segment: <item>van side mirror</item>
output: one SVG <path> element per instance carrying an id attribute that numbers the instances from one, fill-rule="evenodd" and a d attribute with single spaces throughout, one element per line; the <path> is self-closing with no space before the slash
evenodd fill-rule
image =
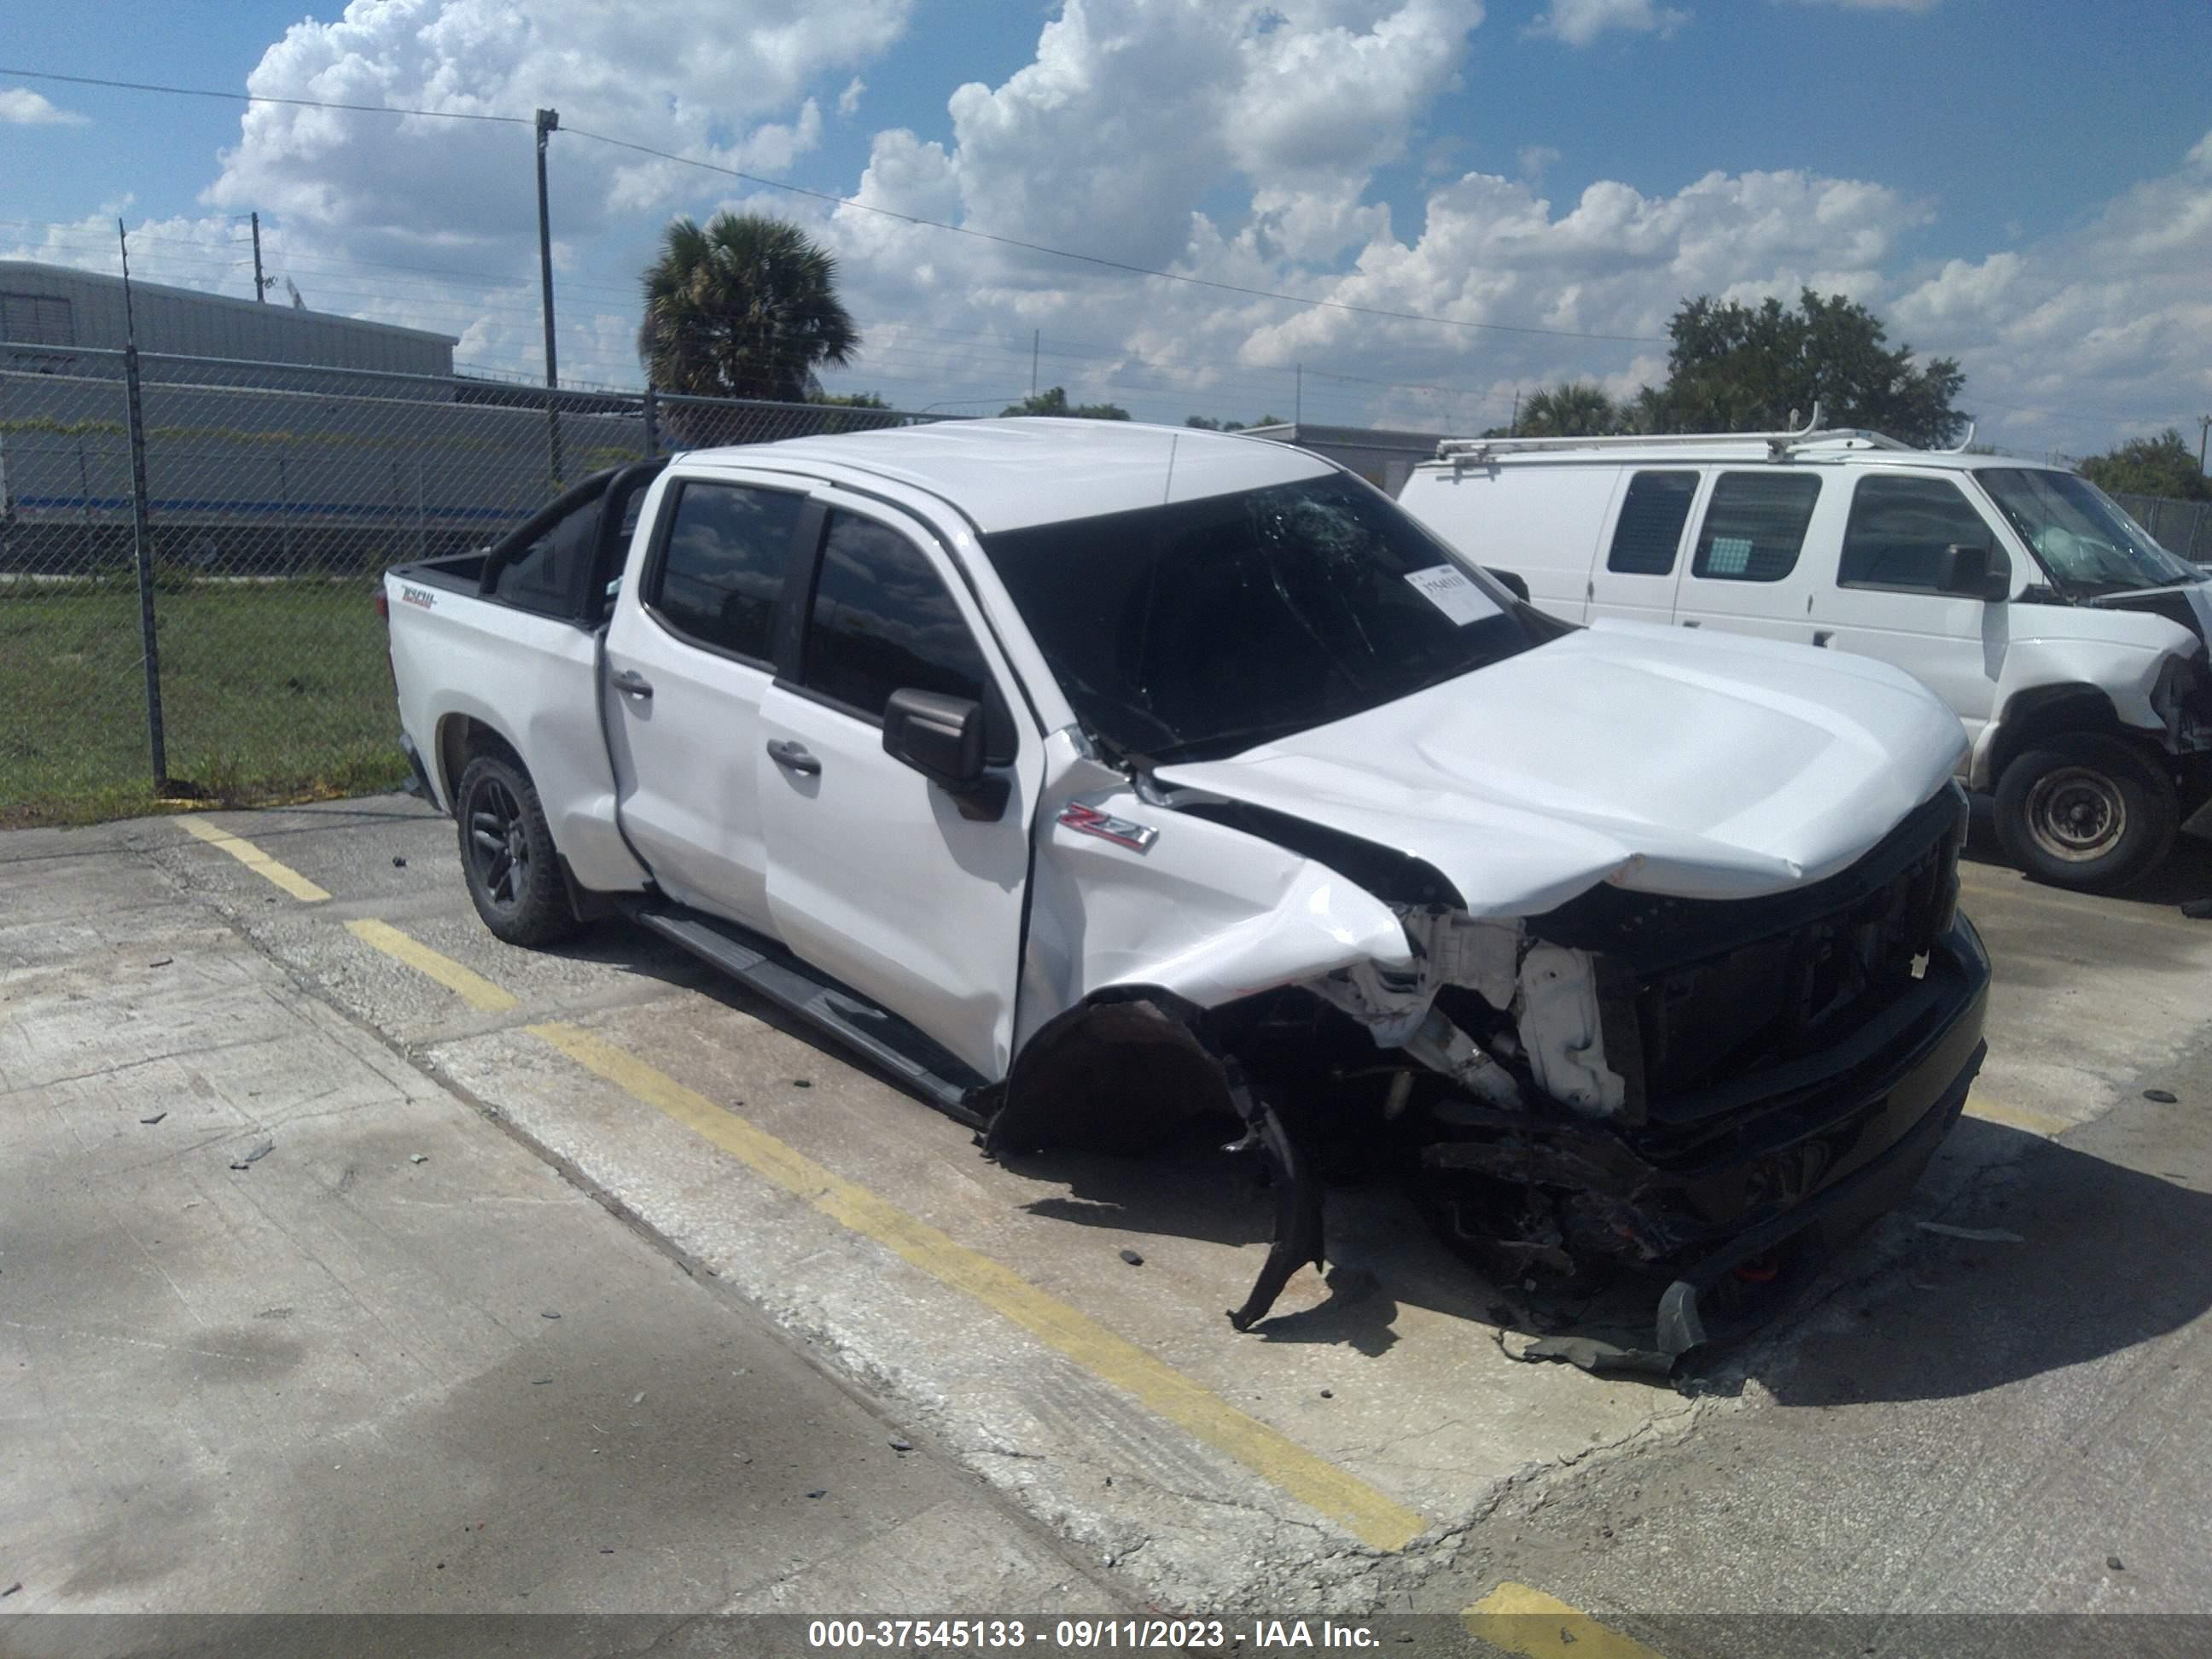
<path id="1" fill-rule="evenodd" d="M 1484 570 L 1494 580 L 1524 604 L 1530 602 L 1529 590 L 1525 578 L 1517 573 L 1493 568 L 1485 565 Z"/>
<path id="2" fill-rule="evenodd" d="M 1992 569 L 1993 551 L 1989 546 L 1952 544 L 1942 550 L 1936 574 L 1937 590 L 1946 595 L 1999 600 L 2009 595 L 2009 570 L 2002 565 Z"/>

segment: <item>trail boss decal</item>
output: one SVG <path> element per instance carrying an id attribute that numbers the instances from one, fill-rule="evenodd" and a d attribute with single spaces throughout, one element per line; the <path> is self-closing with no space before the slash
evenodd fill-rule
<path id="1" fill-rule="evenodd" d="M 433 608 L 434 601 L 432 592 L 425 588 L 403 584 L 401 587 L 401 598 L 403 602 L 416 605 L 426 610 Z"/>

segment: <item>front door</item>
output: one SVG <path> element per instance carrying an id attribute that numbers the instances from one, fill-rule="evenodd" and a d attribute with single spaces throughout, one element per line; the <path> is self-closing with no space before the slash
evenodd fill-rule
<path id="1" fill-rule="evenodd" d="M 794 659 L 763 699 L 754 750 L 767 850 L 769 906 L 776 934 L 802 959 L 906 1019 L 989 1079 L 1004 1076 L 1010 1064 L 1031 817 L 1042 775 L 1042 739 L 1014 720 L 1014 683 L 945 552 L 921 526 L 890 508 L 836 507 L 828 511 Z M 892 691 L 915 689 L 976 699 L 987 706 L 988 757 L 1009 787 L 1000 810 L 987 817 L 884 751 L 881 714 Z"/>
<path id="2" fill-rule="evenodd" d="M 761 706 L 773 678 L 780 605 L 794 557 L 799 520 L 809 514 L 805 494 L 716 478 L 671 477 L 654 522 L 655 538 L 630 592 L 621 595 L 607 634 L 602 693 L 622 830 L 664 892 L 678 901 L 770 933 L 758 790 Z"/>
<path id="3" fill-rule="evenodd" d="M 1832 647 L 1881 659 L 1903 669 L 1942 697 L 1960 716 L 1972 741 L 1990 720 L 2008 641 L 2007 603 L 1941 592 L 1936 584 L 1944 549 L 1954 544 L 1989 548 L 1992 569 L 2008 570 L 2008 556 L 1998 532 L 1949 476 L 1938 471 L 1910 473 L 1886 471 L 1864 472 L 1855 483 L 1835 580 L 1815 596 L 1814 616 Z"/>

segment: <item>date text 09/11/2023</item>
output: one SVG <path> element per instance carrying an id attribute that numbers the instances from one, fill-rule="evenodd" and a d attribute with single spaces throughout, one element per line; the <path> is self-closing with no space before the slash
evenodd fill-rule
<path id="1" fill-rule="evenodd" d="M 808 1624 L 808 1645 L 816 1650 L 1012 1650 L 1030 1646 L 1061 1650 L 1164 1650 L 1173 1651 L 1238 1647 L 1257 1654 L 1316 1649 L 1362 1650 L 1381 1646 L 1381 1638 L 1364 1625 L 1324 1620 L 1250 1620 L 1240 1627 L 1218 1619 L 1060 1619 L 1049 1622 L 1021 1619 L 926 1619 L 814 1620 Z"/>

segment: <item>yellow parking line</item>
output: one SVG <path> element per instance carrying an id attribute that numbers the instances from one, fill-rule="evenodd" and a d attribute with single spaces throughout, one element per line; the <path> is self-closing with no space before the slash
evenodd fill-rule
<path id="1" fill-rule="evenodd" d="M 360 919 L 346 921 L 347 930 L 368 945 L 424 974 L 459 995 L 474 1009 L 489 1012 L 504 1012 L 520 1006 L 517 999 L 496 984 L 392 927 L 377 920 Z"/>
<path id="2" fill-rule="evenodd" d="M 196 815 L 179 815 L 174 821 L 193 836 L 222 850 L 295 898 L 308 902 L 328 901 L 331 894 L 295 871 L 269 856 L 252 842 L 210 823 Z"/>
<path id="3" fill-rule="evenodd" d="M 2074 1121 L 2053 1114 L 1993 1101 L 1978 1094 L 1972 1094 L 1964 1110 L 1966 1115 L 2051 1139 L 2076 1126 Z"/>
<path id="4" fill-rule="evenodd" d="M 585 1067 L 730 1153 L 757 1173 L 848 1228 L 884 1246 L 939 1282 L 969 1295 L 1219 1452 L 1224 1453 L 1380 1552 L 1399 1551 L 1426 1529 L 1426 1519 L 1251 1417 L 1084 1314 L 1050 1296 L 995 1261 L 969 1249 L 623 1050 L 574 1025 L 543 1023 L 526 1029 Z"/>
<path id="5" fill-rule="evenodd" d="M 1506 1651 L 1528 1656 L 1573 1656 L 1573 1659 L 1661 1659 L 1654 1650 L 1603 1625 L 1555 1597 L 1526 1585 L 1507 1580 L 1462 1613 L 1462 1621 L 1472 1634 Z"/>

